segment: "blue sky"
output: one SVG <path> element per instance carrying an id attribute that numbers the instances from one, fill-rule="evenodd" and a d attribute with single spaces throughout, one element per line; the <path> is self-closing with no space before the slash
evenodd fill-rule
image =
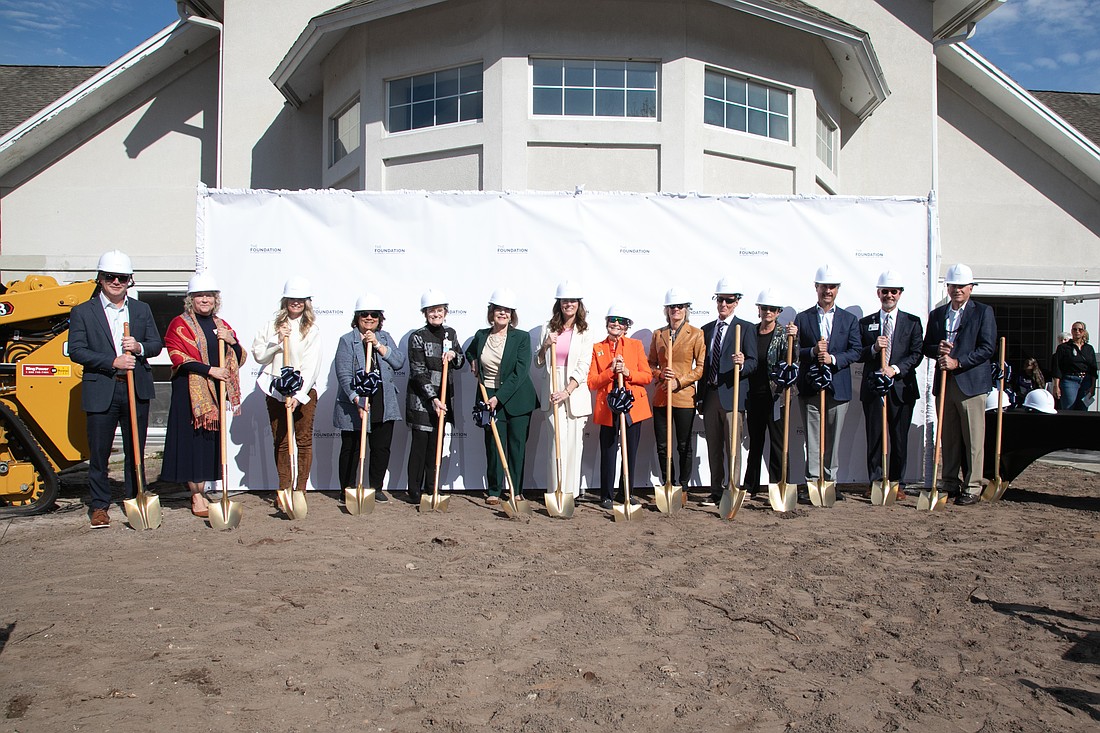
<path id="1" fill-rule="evenodd" d="M 177 18 L 173 0 L 0 0 L 0 64 L 81 65 L 106 65 Z M 1011 0 L 979 24 L 972 46 L 1028 89 L 1100 92 L 1100 0 Z"/>

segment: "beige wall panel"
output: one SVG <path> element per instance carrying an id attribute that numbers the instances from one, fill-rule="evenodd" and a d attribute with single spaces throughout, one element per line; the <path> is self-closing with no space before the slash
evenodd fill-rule
<path id="1" fill-rule="evenodd" d="M 437 191 L 460 190 L 482 190 L 482 157 L 480 149 L 474 150 L 452 151 L 395 158 L 384 161 L 385 171 L 385 190 L 422 190 Z"/>
<path id="2" fill-rule="evenodd" d="M 699 192 L 714 195 L 737 193 L 756 193 L 786 195 L 795 193 L 794 171 L 792 169 L 771 165 L 757 161 L 741 159 L 707 152 L 704 156 L 704 184 Z"/>
<path id="3" fill-rule="evenodd" d="M 623 148 L 596 146 L 549 146 L 533 145 L 528 148 L 528 180 L 530 190 L 572 191 L 579 185 L 590 191 L 616 191 L 649 192 L 660 191 L 660 150 L 656 148 Z"/>

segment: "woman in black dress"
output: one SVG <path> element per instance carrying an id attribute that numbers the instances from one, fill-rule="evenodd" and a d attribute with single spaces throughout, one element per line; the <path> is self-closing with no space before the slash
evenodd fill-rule
<path id="1" fill-rule="evenodd" d="M 1089 337 L 1085 324 L 1081 321 L 1073 323 L 1071 330 L 1071 340 L 1060 345 L 1055 353 L 1053 376 L 1053 393 L 1059 404 L 1060 409 L 1073 410 L 1087 410 L 1095 390 L 1098 369 L 1096 352 L 1088 342 Z"/>
<path id="2" fill-rule="evenodd" d="M 200 517 L 208 517 L 208 507 L 203 491 L 205 482 L 220 479 L 220 462 L 218 381 L 225 381 L 228 401 L 236 414 L 240 407 L 239 366 L 246 358 L 233 329 L 216 315 L 221 303 L 220 290 L 211 275 L 204 273 L 191 277 L 184 303 L 184 312 L 169 324 L 165 340 L 172 363 L 172 389 L 161 475 L 161 480 L 187 484 L 191 492 L 191 512 Z M 219 345 L 223 341 L 227 346 L 224 366 L 219 366 Z"/>

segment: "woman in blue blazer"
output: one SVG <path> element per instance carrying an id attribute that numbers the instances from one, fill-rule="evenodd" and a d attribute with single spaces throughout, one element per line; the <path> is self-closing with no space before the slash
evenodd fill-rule
<path id="1" fill-rule="evenodd" d="M 333 415 L 333 425 L 342 431 L 338 464 L 339 476 L 342 488 L 355 488 L 358 484 L 360 432 L 369 399 L 369 457 L 365 487 L 376 489 L 376 501 L 389 501 L 382 488 L 389 461 L 394 424 L 400 417 L 396 384 L 394 380 L 395 372 L 404 367 L 406 358 L 389 333 L 383 330 L 384 312 L 379 297 L 366 293 L 357 299 L 350 332 L 340 338 L 335 356 L 335 367 L 339 388 Z M 371 371 L 379 375 L 382 387 L 370 397 L 362 397 L 351 387 L 355 376 L 365 369 L 368 343 L 373 346 Z"/>

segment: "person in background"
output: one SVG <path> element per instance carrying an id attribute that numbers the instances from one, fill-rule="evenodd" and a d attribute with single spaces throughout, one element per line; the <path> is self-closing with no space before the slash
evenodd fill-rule
<path id="1" fill-rule="evenodd" d="M 1078 321 L 1071 325 L 1071 339 L 1059 345 L 1055 353 L 1052 390 L 1060 409 L 1086 411 L 1093 400 L 1096 385 L 1098 368 L 1096 352 L 1089 343 L 1089 335 L 1083 322 Z"/>
<path id="2" fill-rule="evenodd" d="M 1028 356 L 1024 361 L 1023 367 L 1012 375 L 1010 387 L 1014 395 L 1014 404 L 1022 404 L 1028 393 L 1036 389 L 1044 389 L 1046 384 L 1046 378 L 1036 359 Z"/>
<path id="3" fill-rule="evenodd" d="M 69 354 L 72 361 L 83 366 L 81 405 L 87 416 L 87 433 L 89 448 L 89 484 L 92 528 L 107 528 L 110 524 L 108 509 L 112 498 L 108 476 L 108 462 L 116 430 L 120 425 L 125 458 L 125 496 L 130 499 L 137 494 L 134 472 L 135 456 L 140 456 L 144 474 L 144 453 L 150 402 L 155 395 L 152 371 L 147 359 L 159 354 L 164 346 L 149 305 L 128 296 L 128 289 L 134 285 L 131 259 L 118 249 L 103 253 L 98 262 L 95 289 L 90 299 L 74 307 L 70 313 Z M 133 373 L 139 446 L 133 446 L 127 378 L 128 371 Z M 124 336 L 124 324 L 129 324 L 130 336 Z"/>
<path id="4" fill-rule="evenodd" d="M 369 436 L 369 459 L 364 478 L 364 488 L 374 488 L 376 501 L 388 502 L 383 485 L 389 461 L 394 425 L 400 418 L 397 389 L 394 379 L 395 372 L 404 367 L 406 358 L 390 334 L 382 329 L 385 317 L 381 301 L 376 294 L 362 294 L 356 301 L 351 324 L 352 330 L 339 339 L 335 359 L 335 369 L 339 388 L 333 411 L 333 425 L 342 432 L 337 468 L 341 488 L 357 488 L 359 480 L 358 471 L 360 459 L 360 435 L 368 400 L 370 405 Z M 356 375 L 365 370 L 367 345 L 372 346 L 371 372 L 377 374 L 381 387 L 370 397 L 362 397 L 352 388 Z"/>
<path id="5" fill-rule="evenodd" d="M 208 517 L 208 507 L 204 494 L 205 482 L 221 480 L 221 445 L 219 433 L 225 415 L 220 412 L 218 382 L 225 382 L 228 406 L 239 413 L 240 401 L 239 367 L 247 357 L 232 327 L 217 315 L 221 305 L 220 289 L 210 273 L 200 273 L 190 279 L 184 302 L 184 312 L 169 323 L 165 341 L 172 363 L 171 395 L 160 480 L 186 484 L 191 492 L 191 512 L 197 517 Z M 220 362 L 220 346 L 226 344 L 224 367 Z"/>
<path id="6" fill-rule="evenodd" d="M 1064 331 L 1059 334 L 1056 348 L 1069 341 L 1072 337 L 1069 331 Z M 1057 351 L 1050 356 L 1049 367 L 1049 373 L 1052 374 L 1055 370 L 1055 364 L 1057 357 Z"/>
<path id="7" fill-rule="evenodd" d="M 535 365 L 547 372 L 543 397 L 540 402 L 546 412 L 548 433 L 552 442 L 554 428 L 553 405 L 560 405 L 557 418 L 562 471 L 561 482 L 563 492 L 579 497 L 583 495 L 581 487 L 581 467 L 584 431 L 592 411 L 592 400 L 587 380 L 594 338 L 587 322 L 587 312 L 582 301 L 583 289 L 575 282 L 567 280 L 558 285 L 550 319 L 541 329 L 538 341 L 540 345 L 534 356 Z M 558 483 L 557 460 L 547 460 L 547 490 L 554 490 Z M 551 364 L 557 364 L 555 380 L 550 379 Z M 556 380 L 557 392 L 551 389 Z"/>
<path id="8" fill-rule="evenodd" d="M 422 294 L 420 303 L 425 325 L 411 334 L 408 343 L 409 376 L 407 385 L 405 419 L 410 433 L 407 502 L 419 504 L 423 491 L 433 491 L 436 481 L 435 450 L 440 427 L 439 416 L 445 415 L 444 421 L 454 426 L 453 402 L 454 398 L 454 371 L 463 367 L 465 363 L 455 329 L 445 325 L 448 308 L 448 299 L 441 291 L 430 289 Z M 442 380 L 444 363 L 449 363 L 445 399 Z"/>
<path id="9" fill-rule="evenodd" d="M 692 430 L 695 414 L 694 404 L 695 384 L 702 375 L 706 349 L 702 331 L 689 323 L 691 302 L 687 295 L 676 288 L 672 288 L 665 294 L 664 311 L 666 326 L 654 330 L 647 362 L 656 377 L 653 404 L 654 432 L 662 484 L 671 483 L 685 488 L 691 475 L 694 461 L 692 439 Z M 672 462 L 673 476 L 666 476 L 668 452 L 667 437 L 668 385 L 671 381 L 672 391 L 672 417 L 676 456 Z"/>
<path id="10" fill-rule="evenodd" d="M 625 336 L 633 322 L 622 305 L 613 305 L 608 311 L 605 322 L 607 337 L 594 345 L 588 378 L 589 388 L 595 392 L 594 421 L 600 428 L 599 438 L 601 451 L 600 479 L 602 508 L 612 510 L 616 485 L 625 490 L 625 485 L 616 474 L 616 458 L 620 442 L 618 417 L 608 404 L 608 395 L 618 386 L 618 377 L 622 376 L 625 388 L 633 398 L 633 403 L 627 415 L 626 424 L 627 458 L 633 488 L 638 444 L 641 432 L 641 422 L 653 417 L 645 387 L 652 379 L 643 344 L 638 340 Z M 640 504 L 638 498 L 632 495 L 632 504 Z"/>

